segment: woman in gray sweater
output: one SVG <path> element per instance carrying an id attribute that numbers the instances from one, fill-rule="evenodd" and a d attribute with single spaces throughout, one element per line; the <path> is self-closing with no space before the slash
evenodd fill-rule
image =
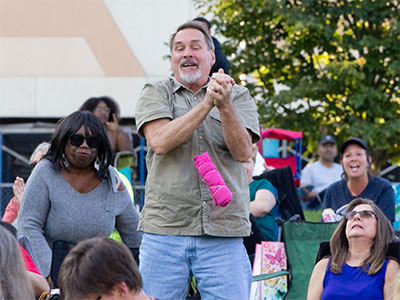
<path id="1" fill-rule="evenodd" d="M 110 165 L 112 153 L 108 137 L 101 122 L 91 112 L 74 112 L 63 120 L 58 126 L 52 138 L 50 149 L 46 155 L 35 168 L 28 180 L 22 200 L 18 224 L 20 233 L 28 237 L 39 262 L 39 270 L 46 278 L 50 273 L 52 254 L 52 246 L 55 240 L 62 240 L 74 243 L 90 238 L 101 236 L 109 236 L 116 227 L 124 243 L 131 249 L 139 248 L 141 240 L 141 233 L 137 231 L 138 213 L 132 203 L 128 193 L 121 181 L 117 173 Z"/>

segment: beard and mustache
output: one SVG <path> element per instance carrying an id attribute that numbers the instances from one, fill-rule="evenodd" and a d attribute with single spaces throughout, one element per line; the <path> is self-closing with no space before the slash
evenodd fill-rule
<path id="1" fill-rule="evenodd" d="M 184 83 L 189 85 L 194 83 L 199 80 L 202 76 L 202 73 L 199 67 L 199 63 L 195 60 L 190 58 L 185 58 L 180 62 L 178 72 L 179 72 L 179 76 L 180 78 Z M 185 64 L 193 66 L 195 66 L 198 68 L 195 70 L 189 70 L 186 72 L 183 71 L 182 68 Z"/>

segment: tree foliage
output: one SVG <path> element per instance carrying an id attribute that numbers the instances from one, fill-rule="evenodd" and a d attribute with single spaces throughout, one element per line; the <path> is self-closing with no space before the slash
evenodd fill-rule
<path id="1" fill-rule="evenodd" d="M 212 23 L 216 25 L 216 31 L 227 38 L 222 47 L 230 58 L 233 78 L 248 87 L 258 103 L 260 121 L 264 126 L 303 131 L 307 143 L 314 146 L 322 134 L 331 134 L 337 136 L 339 144 L 352 135 L 363 138 L 371 148 L 377 170 L 389 159 L 399 159 L 400 113 L 399 73 L 400 67 L 400 31 L 399 27 L 400 7 L 398 0 L 230 0 L 196 0 L 199 6 L 205 13 L 214 15 Z M 284 87 L 277 91 L 276 86 Z"/>

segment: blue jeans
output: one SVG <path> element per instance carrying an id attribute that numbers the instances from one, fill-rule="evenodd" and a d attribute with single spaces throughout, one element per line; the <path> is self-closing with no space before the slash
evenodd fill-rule
<path id="1" fill-rule="evenodd" d="M 243 238 L 234 238 L 201 236 L 197 237 L 187 236 L 160 235 L 144 233 L 140 249 L 140 270 L 143 280 L 145 293 L 159 300 L 182 300 L 186 298 L 188 292 L 190 272 L 194 275 L 197 281 L 197 287 L 203 300 L 214 300 L 218 299 L 235 300 L 245 300 L 249 299 L 251 283 L 251 266 L 243 242 Z"/>

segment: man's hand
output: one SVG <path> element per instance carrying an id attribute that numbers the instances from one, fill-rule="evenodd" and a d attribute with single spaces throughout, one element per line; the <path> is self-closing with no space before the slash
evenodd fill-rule
<path id="1" fill-rule="evenodd" d="M 113 113 L 113 121 L 111 122 L 106 122 L 106 125 L 107 131 L 111 131 L 111 132 L 116 134 L 118 132 L 119 128 L 119 126 L 117 118 L 115 113 Z"/>
<path id="2" fill-rule="evenodd" d="M 16 199 L 18 205 L 20 205 L 24 190 L 25 186 L 24 181 L 24 179 L 19 177 L 16 177 L 16 178 L 13 185 L 13 192 Z"/>
<path id="3" fill-rule="evenodd" d="M 225 74 L 221 67 L 217 73 L 213 73 L 212 77 L 207 89 L 207 95 L 210 95 L 213 99 L 214 105 L 218 108 L 222 108 L 226 105 L 230 103 L 231 99 L 231 92 L 232 88 L 235 84 L 234 80 L 229 75 Z"/>

